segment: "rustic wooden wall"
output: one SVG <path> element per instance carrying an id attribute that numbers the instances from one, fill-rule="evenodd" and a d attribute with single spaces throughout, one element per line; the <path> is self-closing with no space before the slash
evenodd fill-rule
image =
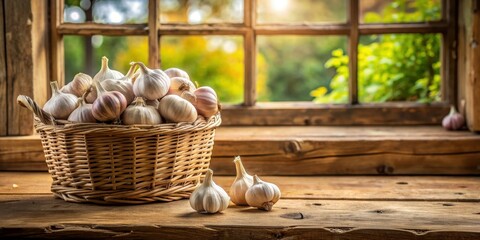
<path id="1" fill-rule="evenodd" d="M 19 94 L 27 95 L 33 97 L 38 103 L 43 104 L 47 98 L 47 61 L 48 38 L 46 25 L 48 21 L 46 1 L 20 0 L 14 1 L 0 1 L 2 17 L 1 15 L 0 44 L 1 48 L 0 53 L 0 107 L 4 113 L 0 115 L 0 136 L 30 135 L 34 132 L 33 127 L 33 116 L 29 110 L 19 107 L 16 103 L 16 99 Z"/>

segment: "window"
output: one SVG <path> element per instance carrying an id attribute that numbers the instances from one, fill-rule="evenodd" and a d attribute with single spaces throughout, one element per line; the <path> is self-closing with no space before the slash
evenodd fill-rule
<path id="1" fill-rule="evenodd" d="M 455 62 L 455 1 L 447 0 L 347 0 L 341 1 L 313 0 L 226 0 L 220 1 L 146 0 L 111 1 L 107 0 L 57 1 L 52 2 L 52 8 L 56 11 L 52 18 L 56 31 L 52 50 L 54 62 L 53 70 L 59 80 L 66 77 L 61 71 L 67 62 L 67 81 L 72 68 L 94 73 L 102 52 L 101 48 L 93 51 L 92 46 L 104 44 L 119 49 L 128 49 L 128 55 L 119 51 L 110 58 L 127 63 L 133 59 L 148 62 L 150 66 L 166 68 L 176 66 L 195 73 L 202 85 L 210 85 L 218 91 L 224 106 L 222 114 L 224 124 L 241 125 L 366 125 L 393 124 L 436 124 L 456 101 Z M 208 79 L 213 71 L 218 72 L 218 78 Z M 175 53 L 186 57 L 181 59 L 174 58 Z M 208 61 L 208 66 L 202 66 L 201 61 Z M 81 49 L 73 46 L 90 46 Z"/>

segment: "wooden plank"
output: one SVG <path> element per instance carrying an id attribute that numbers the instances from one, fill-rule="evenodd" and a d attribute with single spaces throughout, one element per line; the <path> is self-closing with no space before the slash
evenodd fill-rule
<path id="1" fill-rule="evenodd" d="M 256 23 L 256 1 L 244 0 L 244 18 L 245 24 L 248 30 L 244 35 L 244 97 L 243 106 L 251 106 L 255 105 L 256 101 L 256 80 L 257 74 L 256 67 L 256 57 L 257 53 L 256 36 L 254 30 Z"/>
<path id="2" fill-rule="evenodd" d="M 255 239 L 276 239 L 280 238 L 307 239 L 320 239 L 318 237 L 358 239 L 383 239 L 387 237 L 397 239 L 447 239 L 454 236 L 464 239 L 474 239 L 480 237 L 480 203 L 449 202 L 359 201 L 302 200 L 281 199 L 269 213 L 251 208 L 231 206 L 221 214 L 207 215 L 195 213 L 190 207 L 187 200 L 178 201 L 167 203 L 117 207 L 67 203 L 62 200 L 54 200 L 49 196 L 32 195 L 28 196 L 14 195 L 0 197 L 0 213 L 3 217 L 0 226 L 1 237 L 42 236 L 47 233 L 50 238 L 64 238 L 73 234 L 79 234 L 97 237 L 115 237 L 154 236 L 158 238 L 159 234 L 184 238 L 185 234 L 188 238 L 210 236 L 214 239 L 222 238 L 235 239 L 243 239 L 248 236 Z"/>
<path id="3" fill-rule="evenodd" d="M 473 12 L 471 29 L 472 35 L 469 45 L 469 50 L 471 55 L 470 62 L 470 70 L 466 87 L 466 113 L 468 126 L 470 130 L 475 131 L 480 131 L 480 66 L 480 44 L 480 0 L 473 0 L 472 4 L 473 4 L 472 8 Z"/>
<path id="4" fill-rule="evenodd" d="M 243 155 L 244 162 L 253 172 L 264 175 L 371 174 L 479 174 L 480 168 L 480 136 L 466 131 L 453 132 L 445 130 L 438 126 L 427 127 L 423 126 L 413 127 L 321 127 L 317 126 L 299 127 L 229 127 L 217 128 L 211 164 L 216 173 L 230 175 L 234 174 L 234 167 L 231 163 L 234 155 Z M 0 138 L 0 170 L 45 170 L 45 166 L 42 147 L 38 136 L 30 137 L 14 137 Z"/>
<path id="5" fill-rule="evenodd" d="M 456 84 L 457 56 L 458 53 L 457 48 L 459 38 L 457 29 L 458 27 L 457 23 L 458 15 L 458 1 L 445 0 L 442 4 L 442 12 L 446 21 L 448 25 L 447 31 L 443 34 L 442 39 L 441 62 L 442 66 L 441 77 L 441 92 L 443 100 L 453 105 L 457 106 L 458 110 L 460 106 L 460 102 L 457 102 L 457 93 L 458 89 Z"/>
<path id="6" fill-rule="evenodd" d="M 6 39 L 5 44 L 6 54 L 8 97 L 7 101 L 8 131 L 8 135 L 29 135 L 33 133 L 33 114 L 25 108 L 21 108 L 16 102 L 16 97 L 21 94 L 30 96 L 34 95 L 32 78 L 36 77 L 33 74 L 32 30 L 32 25 L 31 10 L 32 6 L 30 0 L 21 0 L 17 1 L 4 1 L 4 8 L 9 10 L 5 12 L 5 31 Z"/>
<path id="7" fill-rule="evenodd" d="M 159 0 L 149 0 L 148 26 L 148 59 L 149 67 L 154 69 L 159 68 L 159 35 L 158 31 L 159 25 L 159 15 L 158 17 Z"/>
<path id="8" fill-rule="evenodd" d="M 472 14 L 471 7 L 471 1 L 460 1 L 458 8 L 458 26 L 457 33 L 458 31 L 457 60 L 457 97 L 457 101 L 459 108 L 458 110 L 465 116 L 465 101 L 466 83 L 468 76 L 470 65 L 470 60 L 466 60 L 470 57 L 470 53 L 468 50 L 469 41 L 471 38 L 471 30 L 469 26 L 471 25 Z"/>
<path id="9" fill-rule="evenodd" d="M 424 23 L 399 23 L 377 24 L 359 24 L 359 32 L 361 35 L 376 34 L 391 34 L 414 33 L 447 33 L 450 24 L 443 22 L 428 22 Z"/>
<path id="10" fill-rule="evenodd" d="M 34 85 L 33 90 L 33 99 L 42 107 L 48 99 L 48 92 L 50 91 L 48 73 L 49 62 L 48 55 L 49 38 L 48 37 L 48 1 L 31 1 L 32 8 L 32 46 L 33 76 L 30 80 L 32 85 Z M 17 105 L 16 101 L 12 103 Z"/>
<path id="11" fill-rule="evenodd" d="M 0 136 L 6 136 L 8 133 L 8 114 L 7 105 L 9 99 L 8 96 L 7 76 L 6 55 L 5 48 L 4 48 L 6 40 L 5 37 L 5 30 L 4 28 L 5 26 L 4 1 L 2 0 L 0 2 L 0 47 L 0 63 L 0 108 L 4 112 L 0 116 Z"/>
<path id="12" fill-rule="evenodd" d="M 350 26 L 347 24 L 327 24 L 322 25 L 308 24 L 297 25 L 265 24 L 260 24 L 254 27 L 255 33 L 258 35 L 311 35 L 348 35 L 350 31 Z"/>
<path id="13" fill-rule="evenodd" d="M 59 31 L 59 26 L 63 23 L 64 9 L 64 0 L 50 0 L 50 10 L 49 14 L 50 20 L 50 56 L 49 81 L 59 81 L 59 86 L 63 86 L 65 82 L 65 75 L 64 48 L 63 35 Z"/>
<path id="14" fill-rule="evenodd" d="M 439 125 L 444 116 L 448 115 L 449 109 L 448 104 L 432 104 L 428 105 L 412 103 L 396 104 L 361 104 L 357 105 L 331 104 L 316 104 L 309 102 L 283 102 L 279 103 L 257 103 L 255 106 L 249 107 L 240 106 L 236 105 L 222 106 L 222 125 L 229 125 L 254 126 L 283 125 L 316 125 L 339 126 L 362 125 Z"/>
<path id="15" fill-rule="evenodd" d="M 349 0 L 349 17 L 350 31 L 348 41 L 349 41 L 348 45 L 349 67 L 349 76 L 348 80 L 349 94 L 349 104 L 358 104 L 358 54 L 359 32 L 359 2 L 356 0 Z"/>
<path id="16" fill-rule="evenodd" d="M 59 34 L 70 35 L 100 35 L 113 36 L 136 35 L 148 35 L 147 24 L 124 24 L 120 25 L 116 24 L 102 24 L 90 22 L 80 24 L 76 23 L 63 23 L 58 25 L 57 31 Z"/>
<path id="17" fill-rule="evenodd" d="M 306 199 L 329 200 L 349 200 L 416 201 L 444 201 L 467 202 L 480 202 L 480 179 L 475 177 L 419 176 L 393 176 L 389 177 L 379 176 L 316 176 L 312 177 L 294 176 L 285 177 L 281 176 L 260 176 L 263 180 L 275 183 L 281 190 L 283 199 Z M 0 172 L 0 195 L 52 195 L 50 191 L 51 179 L 50 174 L 43 172 Z M 219 176 L 215 174 L 215 182 L 228 192 L 235 176 Z"/>

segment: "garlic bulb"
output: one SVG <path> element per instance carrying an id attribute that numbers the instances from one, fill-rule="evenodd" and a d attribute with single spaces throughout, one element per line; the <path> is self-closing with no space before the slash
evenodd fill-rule
<path id="1" fill-rule="evenodd" d="M 465 120 L 462 114 L 458 113 L 453 105 L 452 104 L 449 114 L 443 118 L 442 123 L 442 125 L 445 129 L 450 130 L 457 130 L 461 129 L 464 125 L 465 124 Z"/>
<path id="2" fill-rule="evenodd" d="M 127 125 L 139 124 L 143 124 L 152 125 L 159 124 L 161 123 L 161 119 L 160 115 L 157 110 L 152 106 L 145 105 L 145 101 L 141 97 L 137 97 L 132 105 L 128 106 L 122 115 L 122 122 Z"/>
<path id="3" fill-rule="evenodd" d="M 185 78 L 189 80 L 190 80 L 190 78 L 187 72 L 178 68 L 170 68 L 166 70 L 165 71 L 165 72 L 170 78 L 179 77 Z"/>
<path id="4" fill-rule="evenodd" d="M 259 209 L 269 211 L 271 210 L 273 206 L 279 199 L 281 195 L 280 190 L 275 184 L 262 181 L 257 175 L 254 175 L 253 184 L 247 191 L 245 195 L 246 200 L 248 204 L 253 207 L 257 207 Z"/>
<path id="5" fill-rule="evenodd" d="M 167 94 L 174 94 L 180 96 L 182 96 L 182 93 L 187 91 L 188 92 L 193 93 L 196 89 L 195 85 L 188 79 L 187 78 L 179 77 L 174 77 L 170 79 L 171 83 L 170 87 Z"/>
<path id="6" fill-rule="evenodd" d="M 92 78 L 88 75 L 83 73 L 79 73 L 74 76 L 73 80 L 62 88 L 61 91 L 65 93 L 69 93 L 73 94 L 78 97 L 80 97 L 92 87 Z"/>
<path id="7" fill-rule="evenodd" d="M 253 177 L 247 173 L 245 169 L 239 156 L 237 156 L 234 161 L 236 168 L 236 177 L 233 183 L 230 188 L 229 194 L 233 203 L 237 205 L 248 205 L 248 204 L 245 198 L 245 194 L 249 187 L 250 188 L 253 184 Z"/>
<path id="8" fill-rule="evenodd" d="M 130 79 L 127 77 L 125 77 L 121 79 L 106 79 L 102 82 L 101 83 L 102 87 L 107 91 L 117 91 L 124 95 L 127 101 L 127 105 L 129 105 L 135 98 L 135 96 L 133 90 L 133 86 Z"/>
<path id="9" fill-rule="evenodd" d="M 176 95 L 167 95 L 161 99 L 159 105 L 159 109 L 161 116 L 165 118 L 167 121 L 176 123 L 181 122 L 194 122 L 197 118 L 197 112 L 192 104 L 188 101 Z"/>
<path id="10" fill-rule="evenodd" d="M 216 93 L 212 88 L 205 86 L 204 87 L 200 87 L 194 91 L 194 96 L 193 98 L 188 96 L 188 93 L 184 95 L 187 95 L 186 99 L 192 102 L 196 109 L 199 114 L 207 118 L 208 118 L 216 114 L 219 110 L 219 105 Z"/>
<path id="11" fill-rule="evenodd" d="M 77 104 L 77 97 L 73 94 L 61 92 L 58 88 L 58 83 L 55 81 L 50 82 L 52 94 L 51 98 L 44 104 L 43 110 L 51 114 L 54 118 L 66 120 L 69 116 L 75 109 Z"/>
<path id="12" fill-rule="evenodd" d="M 103 56 L 102 59 L 101 69 L 99 71 L 94 77 L 93 80 L 98 80 L 96 81 L 102 82 L 106 79 L 119 79 L 125 76 L 120 72 L 115 70 L 110 69 L 108 65 L 108 61 L 109 61 L 107 57 Z"/>
<path id="13" fill-rule="evenodd" d="M 118 119 L 127 106 L 127 103 L 124 95 L 117 91 L 106 91 L 99 82 L 94 80 L 94 83 L 96 87 L 98 95 L 97 99 L 93 102 L 92 111 L 94 118 L 98 120 L 103 122 Z"/>
<path id="14" fill-rule="evenodd" d="M 85 103 L 85 94 L 80 98 L 78 98 L 77 104 L 78 106 L 70 115 L 67 120 L 71 122 L 82 123 L 93 123 L 97 122 L 93 115 L 92 110 L 92 104 L 89 104 Z"/>
<path id="15" fill-rule="evenodd" d="M 142 62 L 136 62 L 132 64 L 138 65 L 140 70 L 141 74 L 135 81 L 133 85 L 133 91 L 137 97 L 142 97 L 146 99 L 151 100 L 159 99 L 166 95 L 170 87 L 170 79 L 162 70 L 158 69 L 153 70 L 146 67 Z"/>
<path id="16" fill-rule="evenodd" d="M 204 182 L 194 190 L 190 197 L 189 201 L 192 208 L 197 211 L 203 213 L 213 213 L 220 212 L 226 209 L 229 204 L 230 198 L 226 192 L 220 187 L 214 183 L 212 179 L 213 171 L 208 168 Z"/>
<path id="17" fill-rule="evenodd" d="M 156 109 L 158 109 L 159 105 L 159 100 L 155 99 L 156 100 L 146 100 L 145 103 L 146 105 L 151 106 L 152 106 Z"/>

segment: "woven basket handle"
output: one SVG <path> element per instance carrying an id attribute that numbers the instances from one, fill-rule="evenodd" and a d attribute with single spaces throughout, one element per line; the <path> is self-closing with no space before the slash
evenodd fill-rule
<path id="1" fill-rule="evenodd" d="M 41 122 L 48 125 L 55 125 L 55 121 L 54 117 L 50 114 L 44 111 L 34 100 L 27 96 L 23 95 L 19 95 L 17 98 L 17 103 L 21 106 L 26 108 L 33 112 L 36 117 L 40 119 Z"/>

